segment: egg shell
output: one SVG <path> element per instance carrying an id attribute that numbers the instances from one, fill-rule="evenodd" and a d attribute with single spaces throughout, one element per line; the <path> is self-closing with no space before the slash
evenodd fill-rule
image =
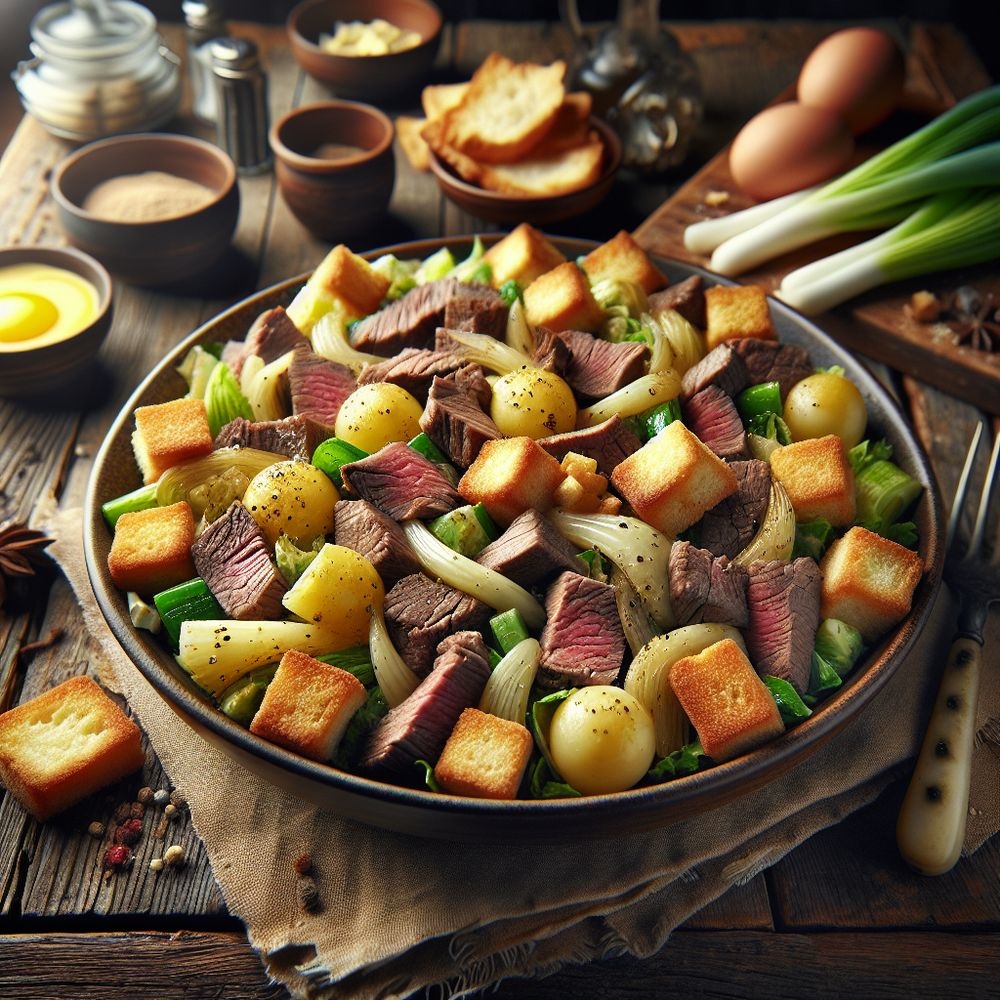
<path id="1" fill-rule="evenodd" d="M 904 86 L 905 68 L 903 53 L 894 39 L 887 32 L 871 27 L 852 27 L 836 32 L 817 45 L 804 62 L 797 81 L 797 98 L 800 103 L 828 109 L 840 113 L 855 136 L 864 132 L 886 119 L 898 104 Z"/>
<path id="2" fill-rule="evenodd" d="M 811 186 L 833 177 L 847 166 L 854 152 L 855 144 L 850 130 L 838 114 L 823 108 L 811 107 L 792 101 L 769 106 L 745 124 L 732 143 L 729 155 L 730 172 L 735 183 L 743 192 L 758 200 L 767 200 Z"/>

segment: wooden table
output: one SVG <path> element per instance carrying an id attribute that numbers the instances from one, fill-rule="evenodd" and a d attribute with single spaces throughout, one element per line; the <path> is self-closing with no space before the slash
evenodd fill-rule
<path id="1" fill-rule="evenodd" d="M 545 983 L 505 983 L 497 997 L 829 997 L 1000 996 L 1000 842 L 995 839 L 942 878 L 920 878 L 907 870 L 896 853 L 893 830 L 903 777 L 876 803 L 804 843 L 778 864 L 693 917 L 658 956 L 645 962 L 615 960 L 569 970 Z M 128 875 L 102 880 L 99 842 L 86 833 L 88 819 L 107 819 L 116 804 L 97 798 L 65 819 L 38 826 L 7 796 L 0 800 L 0 996 L 7 998 L 134 996 L 256 998 L 284 996 L 284 990 L 269 985 L 235 918 L 228 916 L 200 845 L 183 815 L 171 828 L 168 840 L 188 845 L 189 862 L 183 877 L 156 880 L 141 860 Z M 243 295 L 315 266 L 327 248 L 309 237 L 275 196 L 271 174 L 241 180 L 243 207 L 235 244 L 246 264 L 230 285 L 194 298 L 118 286 L 115 323 L 103 353 L 108 379 L 82 388 L 80 397 L 38 406 L 0 402 L 0 520 L 31 520 L 35 505 L 51 494 L 68 506 L 81 504 L 91 461 L 111 420 L 139 378 L 181 337 Z M 803 57 L 831 25 L 739 22 L 677 25 L 680 40 L 694 53 L 704 78 L 709 117 L 686 168 L 652 183 L 624 176 L 607 202 L 589 216 L 558 226 L 561 234 L 607 238 L 620 228 L 637 229 L 690 174 L 724 145 L 739 125 L 792 81 Z M 76 622 L 74 601 L 61 577 L 52 576 L 0 616 L 0 707 L 8 707 L 85 668 L 90 647 Z M 0 243 L 62 243 L 45 182 L 52 167 L 70 148 L 26 118 L 0 162 Z M 543 60 L 570 53 L 568 38 L 560 26 L 478 23 L 447 28 L 437 73 L 441 80 L 467 77 L 494 45 L 513 57 Z M 487 230 L 440 198 L 432 178 L 414 172 L 401 156 L 390 221 L 353 244 L 358 250 L 409 238 Z M 975 410 L 907 377 L 894 380 L 948 496 Z M 901 25 L 928 56 L 941 91 L 963 93 L 981 70 L 957 34 L 946 26 Z M 278 28 L 238 25 L 260 41 L 270 74 L 272 114 L 324 95 L 297 71 Z M 167 785 L 154 759 L 144 775 L 152 787 Z M 182 34 L 166 25 L 167 40 L 182 53 Z M 63 631 L 57 644 L 44 645 L 54 627 Z M 182 117 L 176 128 L 197 131 L 194 121 Z M 645 232 L 662 235 L 662 227 L 646 223 Z"/>

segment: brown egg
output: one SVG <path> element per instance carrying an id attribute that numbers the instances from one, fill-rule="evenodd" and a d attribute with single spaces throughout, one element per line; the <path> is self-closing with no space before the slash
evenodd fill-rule
<path id="1" fill-rule="evenodd" d="M 829 36 L 814 49 L 805 61 L 798 77 L 797 96 L 800 103 L 829 109 L 842 115 L 854 135 L 858 135 L 883 121 L 897 105 L 903 88 L 905 72 L 903 53 L 893 38 L 884 31 L 870 27 L 854 27 L 841 30 Z"/>
<path id="2" fill-rule="evenodd" d="M 806 106 L 797 102 L 786 102 L 766 108 L 747 123 L 733 141 L 729 155 L 729 166 L 734 182 L 745 193 L 758 200 L 766 200 L 808 187 L 831 178 L 846 168 L 854 151 L 854 140 L 849 129 L 839 115 L 826 109 Z"/>

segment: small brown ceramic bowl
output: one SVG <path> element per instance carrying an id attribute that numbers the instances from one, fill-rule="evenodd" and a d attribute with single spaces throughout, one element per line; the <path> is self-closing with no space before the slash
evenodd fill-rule
<path id="1" fill-rule="evenodd" d="M 373 106 L 347 101 L 328 101 L 303 106 L 288 113 L 272 125 L 269 140 L 275 158 L 274 169 L 281 195 L 294 216 L 317 238 L 331 242 L 347 241 L 354 235 L 371 227 L 386 211 L 395 184 L 394 129 L 390 118 Z"/>
<path id="2" fill-rule="evenodd" d="M 205 273 L 228 249 L 239 217 L 240 197 L 235 165 L 229 156 L 214 144 L 192 137 L 163 133 L 147 133 L 106 138 L 82 147 L 58 164 L 50 184 L 60 223 L 72 244 L 101 261 L 116 277 L 133 284 L 149 286 L 176 284 Z M 95 212 L 87 209 L 88 196 L 104 181 L 148 173 L 168 175 L 206 187 L 205 196 L 195 208 L 170 187 L 136 218 L 138 199 L 134 194 L 125 199 L 132 207 Z"/>
<path id="3" fill-rule="evenodd" d="M 24 398 L 41 396 L 74 383 L 93 362 L 109 330 L 113 312 L 112 280 L 105 268 L 93 258 L 72 248 L 16 246 L 0 249 L 0 396 Z"/>
<path id="4" fill-rule="evenodd" d="M 430 149 L 430 166 L 441 190 L 452 202 L 477 219 L 513 227 L 522 222 L 543 225 L 579 216 L 595 207 L 607 196 L 614 184 L 622 159 L 621 141 L 613 129 L 600 119 L 592 117 L 591 126 L 600 136 L 605 148 L 604 164 L 600 177 L 591 185 L 566 194 L 546 196 L 521 196 L 487 190 L 463 179 Z"/>
<path id="5" fill-rule="evenodd" d="M 443 23 L 441 11 L 430 0 L 303 0 L 290 13 L 285 24 L 293 55 L 298 63 L 311 77 L 328 86 L 340 97 L 377 102 L 412 94 L 412 90 L 425 79 L 437 55 Z M 321 36 L 334 34 L 338 22 L 371 22 L 379 18 L 398 28 L 415 32 L 422 39 L 417 45 L 400 51 L 377 55 L 339 55 L 325 51 L 321 46 Z"/>

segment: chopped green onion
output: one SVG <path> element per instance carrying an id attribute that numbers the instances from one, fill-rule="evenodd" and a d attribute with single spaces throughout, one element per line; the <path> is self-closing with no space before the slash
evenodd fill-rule
<path id="1" fill-rule="evenodd" d="M 529 637 L 529 632 L 520 614 L 514 607 L 490 619 L 490 628 L 501 652 L 505 654 L 510 652 L 517 644 Z"/>
<path id="2" fill-rule="evenodd" d="M 467 557 L 474 558 L 496 537 L 495 528 L 492 534 L 485 526 L 475 507 L 480 505 L 465 505 L 447 512 L 429 521 L 427 525 L 432 534 L 450 548 Z"/>
<path id="3" fill-rule="evenodd" d="M 508 279 L 499 286 L 498 293 L 502 301 L 508 306 L 512 305 L 514 301 L 520 299 L 522 292 L 521 284 L 515 279 Z"/>
<path id="4" fill-rule="evenodd" d="M 421 432 L 408 442 L 408 446 L 432 461 L 436 464 L 441 464 L 449 462 L 448 458 L 429 437 L 425 432 Z"/>
<path id="5" fill-rule="evenodd" d="M 636 419 L 640 429 L 640 436 L 645 440 L 649 440 L 671 423 L 680 419 L 682 415 L 679 400 L 675 398 L 657 406 L 651 408 L 643 413 L 638 415 Z"/>
<path id="6" fill-rule="evenodd" d="M 863 441 L 850 450 L 849 457 L 854 473 L 857 504 L 855 522 L 862 525 L 879 534 L 888 534 L 899 518 L 922 492 L 923 488 L 920 482 L 891 461 L 892 449 L 885 441 L 875 443 Z"/>
<path id="7" fill-rule="evenodd" d="M 368 456 L 368 452 L 340 438 L 332 437 L 320 443 L 315 449 L 311 460 L 312 465 L 324 472 L 337 488 L 341 489 L 343 485 L 340 471 L 343 465 L 360 460 Z"/>
<path id="8" fill-rule="evenodd" d="M 276 662 L 256 669 L 238 680 L 229 688 L 219 696 L 219 707 L 225 715 L 244 726 L 249 726 L 260 706 L 267 688 L 278 667 Z"/>
<path id="9" fill-rule="evenodd" d="M 735 402 L 739 413 L 745 424 L 749 424 L 756 417 L 782 413 L 782 403 L 780 385 L 777 381 L 770 381 L 749 386 L 737 395 Z"/>
<path id="10" fill-rule="evenodd" d="M 203 579 L 196 577 L 160 592 L 154 595 L 153 602 L 162 619 L 163 625 L 173 647 L 178 648 L 181 625 L 186 620 L 200 620 L 221 619 L 225 617 L 225 613 Z"/>
<path id="11" fill-rule="evenodd" d="M 119 518 L 123 513 L 140 511 L 154 508 L 158 505 L 157 498 L 157 485 L 153 483 L 138 488 L 121 496 L 105 502 L 101 507 L 102 513 L 110 528 L 114 528 Z"/>

